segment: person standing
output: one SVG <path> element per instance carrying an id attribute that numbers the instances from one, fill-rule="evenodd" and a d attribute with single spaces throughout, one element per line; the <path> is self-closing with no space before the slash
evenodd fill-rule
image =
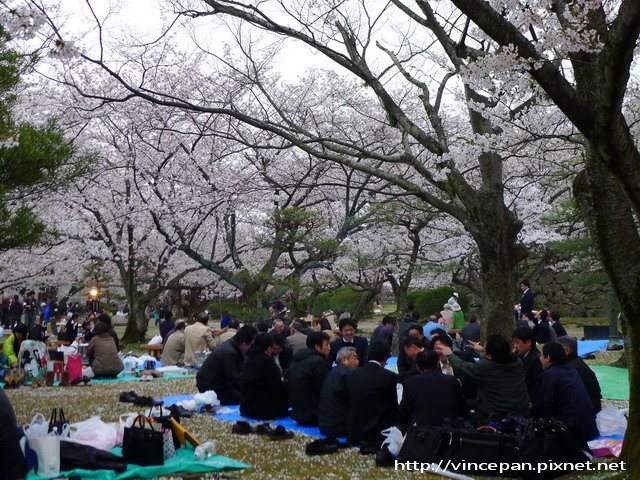
<path id="1" fill-rule="evenodd" d="M 38 305 L 35 296 L 35 291 L 29 291 L 24 303 L 24 313 L 25 323 L 29 330 L 34 326 L 37 309 Z"/>
<path id="2" fill-rule="evenodd" d="M 13 298 L 9 307 L 9 317 L 10 315 L 12 325 L 17 325 L 15 324 L 21 323 L 23 311 L 23 306 L 19 299 L 19 295 L 15 294 Z"/>
<path id="3" fill-rule="evenodd" d="M 534 307 L 534 297 L 533 293 L 530 288 L 530 283 L 527 279 L 520 282 L 520 288 L 523 293 L 520 302 L 520 316 L 524 313 L 528 314 L 528 318 L 532 318 L 532 311 Z"/>

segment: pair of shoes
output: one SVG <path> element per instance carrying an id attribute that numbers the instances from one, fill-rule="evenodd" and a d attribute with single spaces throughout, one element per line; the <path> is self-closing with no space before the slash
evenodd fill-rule
<path id="1" fill-rule="evenodd" d="M 248 422 L 243 420 L 238 420 L 232 427 L 232 433 L 239 435 L 246 435 L 256 433 L 256 431 Z"/>
<path id="2" fill-rule="evenodd" d="M 283 440 L 290 439 L 294 438 L 294 432 L 286 430 L 282 425 L 277 425 L 268 436 L 270 440 Z"/>
<path id="3" fill-rule="evenodd" d="M 376 466 L 381 467 L 395 467 L 395 458 L 393 454 L 388 449 L 387 445 L 384 445 L 375 455 L 375 462 Z"/>
<path id="4" fill-rule="evenodd" d="M 332 437 L 312 441 L 305 446 L 305 453 L 310 456 L 319 455 L 332 454 L 337 452 L 339 448 L 337 440 L 334 442 Z"/>
<path id="5" fill-rule="evenodd" d="M 169 421 L 171 425 L 172 430 L 179 442 L 182 447 L 186 447 L 188 441 L 194 448 L 199 446 L 202 443 L 197 439 L 194 436 L 172 417 L 169 417 Z"/>
<path id="6" fill-rule="evenodd" d="M 240 420 L 235 423 L 232 428 L 232 433 L 240 435 L 256 434 L 268 437 L 271 440 L 282 440 L 294 438 L 294 433 L 285 429 L 280 424 L 273 429 L 269 423 L 264 423 L 258 424 L 255 428 L 246 421 Z"/>

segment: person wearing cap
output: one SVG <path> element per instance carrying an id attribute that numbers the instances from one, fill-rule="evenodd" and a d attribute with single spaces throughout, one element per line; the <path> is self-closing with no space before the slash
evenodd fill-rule
<path id="1" fill-rule="evenodd" d="M 449 299 L 447 303 L 448 303 L 451 305 L 455 304 L 453 303 L 458 303 L 459 299 L 459 295 L 457 292 L 453 292 L 452 296 Z"/>
<path id="2" fill-rule="evenodd" d="M 440 321 L 443 327 L 447 332 L 453 328 L 454 320 L 454 315 L 451 306 L 448 302 L 443 305 L 443 309 L 440 313 L 442 317 Z"/>
<path id="3" fill-rule="evenodd" d="M 175 324 L 173 332 L 168 335 L 160 360 L 163 366 L 171 366 L 175 365 L 180 366 L 184 365 L 185 340 L 184 331 L 186 327 L 186 321 L 183 319 L 179 319 Z"/>

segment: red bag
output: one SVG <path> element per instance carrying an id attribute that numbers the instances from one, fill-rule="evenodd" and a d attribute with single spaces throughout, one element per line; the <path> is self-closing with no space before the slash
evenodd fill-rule
<path id="1" fill-rule="evenodd" d="M 66 370 L 70 373 L 70 381 L 80 378 L 82 378 L 82 355 L 69 355 L 67 358 Z"/>

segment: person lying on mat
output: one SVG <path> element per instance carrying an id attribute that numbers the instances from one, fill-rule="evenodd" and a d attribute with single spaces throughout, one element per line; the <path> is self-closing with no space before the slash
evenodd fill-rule
<path id="1" fill-rule="evenodd" d="M 348 409 L 346 386 L 346 376 L 359 366 L 359 361 L 355 347 L 342 347 L 338 352 L 336 359 L 337 366 L 330 371 L 325 379 L 320 393 L 318 422 L 320 433 L 327 436 L 342 437 L 346 436 Z"/>
<path id="2" fill-rule="evenodd" d="M 484 357 L 477 362 L 471 361 L 465 361 L 455 354 L 449 346 L 443 346 L 439 347 L 453 368 L 455 374 L 469 377 L 477 385 L 478 398 L 476 410 L 472 420 L 479 424 L 485 424 L 489 419 L 504 417 L 515 414 L 527 415 L 529 411 L 529 398 L 522 363 L 513 351 L 508 340 L 499 334 L 489 336 L 484 347 L 469 341 L 470 346 L 479 353 L 484 353 Z"/>
<path id="3" fill-rule="evenodd" d="M 220 345 L 208 355 L 196 376 L 197 390 L 202 393 L 213 389 L 222 405 L 238 405 L 241 399 L 240 390 L 240 384 L 243 367 L 245 360 L 245 354 L 249 349 L 258 329 L 248 324 L 239 329 L 235 336 Z"/>
<path id="4" fill-rule="evenodd" d="M 567 358 L 563 346 L 557 342 L 549 342 L 543 346 L 541 358 L 543 370 L 533 403 L 532 416 L 548 418 L 552 417 L 569 424 L 574 423 L 580 425 L 584 441 L 589 441 L 599 436 L 596 420 L 596 415 L 586 389 L 575 368 L 567 364 Z"/>
<path id="5" fill-rule="evenodd" d="M 124 368 L 122 360 L 118 355 L 118 350 L 115 341 L 112 336 L 110 326 L 102 321 L 98 321 L 95 328 L 95 333 L 89 344 L 86 353 L 88 359 L 96 378 L 115 378 Z"/>
<path id="6" fill-rule="evenodd" d="M 269 420 L 286 416 L 288 411 L 288 400 L 286 388 L 282 381 L 281 373 L 272 356 L 273 344 L 273 336 L 266 333 L 259 333 L 254 339 L 252 348 L 249 354 L 247 362 L 242 369 L 240 411 L 241 415 L 246 417 L 264 420 Z"/>

